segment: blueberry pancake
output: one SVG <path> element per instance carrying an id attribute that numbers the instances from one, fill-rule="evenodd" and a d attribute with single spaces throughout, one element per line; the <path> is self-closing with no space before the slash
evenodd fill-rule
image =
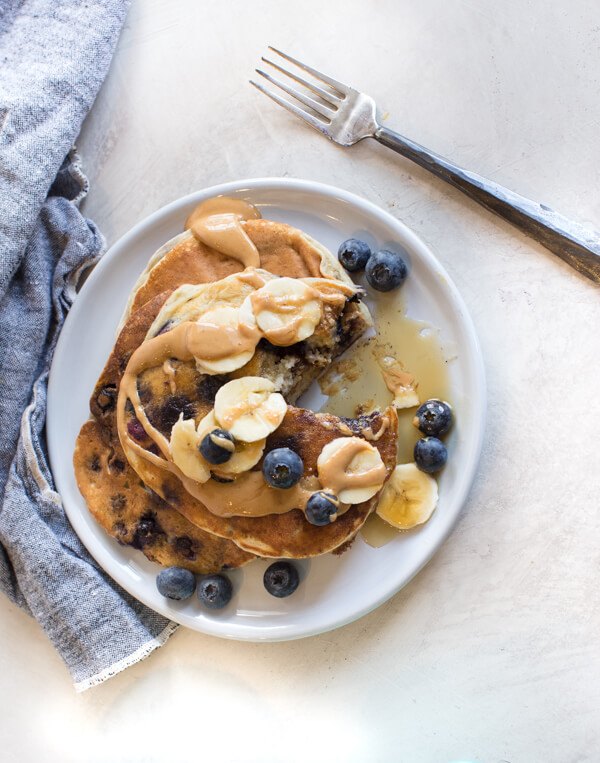
<path id="1" fill-rule="evenodd" d="M 189 229 L 164 244 L 150 259 L 148 265 L 139 278 L 132 291 L 120 325 L 122 327 L 130 314 L 161 292 L 176 288 L 184 283 L 192 284 L 213 283 L 233 274 L 244 271 L 245 263 L 207 245 Z M 334 279 L 352 285 L 352 281 L 338 261 L 327 249 L 303 231 L 284 224 L 259 218 L 240 221 L 240 225 L 258 253 L 256 266 L 275 274 L 294 278 L 309 277 L 322 277 Z M 371 319 L 365 307 L 361 305 L 356 308 L 362 315 L 363 320 L 370 325 Z"/>
<path id="2" fill-rule="evenodd" d="M 74 464 L 79 488 L 91 513 L 101 526 L 120 543 L 141 551 L 152 561 L 164 566 L 179 566 L 201 574 L 238 567 L 255 558 L 229 541 L 203 531 L 189 521 L 154 492 L 145 486 L 129 464 L 118 443 L 112 446 L 103 441 L 100 424 L 91 419 L 83 427 L 78 438 L 74 458 Z"/>
<path id="3" fill-rule="evenodd" d="M 195 525 L 211 533 L 233 540 L 239 547 L 259 556 L 300 558 L 311 557 L 337 549 L 353 538 L 374 508 L 381 489 L 396 466 L 397 416 L 394 408 L 372 413 L 357 420 L 341 419 L 329 414 L 316 414 L 307 410 L 288 406 L 282 422 L 276 430 L 266 438 L 263 455 L 254 467 L 231 483 L 231 476 L 215 468 L 209 481 L 195 490 L 190 482 L 130 451 L 128 457 L 146 484 Z M 333 521 L 324 526 L 316 526 L 307 521 L 304 510 L 308 495 L 322 487 L 318 483 L 318 460 L 326 445 L 361 440 L 370 455 L 374 449 L 383 463 L 383 474 L 376 491 L 366 500 L 351 505 Z M 262 470 L 265 455 L 275 450 L 288 448 L 302 458 L 303 468 L 302 477 L 295 489 L 279 490 L 265 486 Z M 230 516 L 214 513 L 221 504 L 237 505 L 240 511 L 251 510 L 255 497 L 267 512 L 273 507 L 269 501 L 277 505 L 277 513 Z M 205 505 L 210 502 L 212 511 Z"/>
<path id="4" fill-rule="evenodd" d="M 352 421 L 293 407 L 300 394 L 370 326 L 370 315 L 360 301 L 362 294 L 328 251 L 297 229 L 261 219 L 254 207 L 235 200 L 216 199 L 203 203 L 186 221 L 187 231 L 166 244 L 152 258 L 133 289 L 114 348 L 89 403 L 94 418 L 81 429 L 74 460 L 78 483 L 92 513 L 110 533 L 164 565 L 178 564 L 200 573 L 239 566 L 256 556 L 307 558 L 345 547 L 368 517 L 396 463 L 397 415 L 392 407 Z M 288 463 L 295 463 L 295 478 L 289 482 Z M 271 472 L 265 468 L 267 459 L 275 465 Z"/>
<path id="5" fill-rule="evenodd" d="M 281 367 L 261 361 L 261 344 L 248 362 L 232 373 L 199 374 L 195 360 L 175 358 L 167 341 L 178 326 L 183 326 L 182 315 L 187 319 L 209 306 L 213 309 L 221 304 L 217 298 L 224 290 L 230 307 L 232 285 L 225 280 L 209 287 L 185 288 L 184 298 L 177 299 L 177 292 L 159 294 L 132 315 L 120 335 L 91 401 L 92 410 L 102 425 L 105 438 L 114 446 L 118 443 L 115 411 L 124 369 L 131 368 L 131 357 L 140 345 L 151 349 L 154 339 L 167 344 L 168 351 L 162 357 L 152 354 L 152 363 L 135 377 L 135 386 L 140 412 L 136 415 L 129 399 L 122 399 L 122 417 L 128 440 L 122 443 L 128 459 L 145 484 L 199 527 L 220 537 L 229 538 L 248 551 L 267 556 L 313 556 L 336 548 L 357 532 L 374 505 L 371 498 L 343 514 L 327 527 L 317 528 L 307 522 L 300 510 L 254 518 L 218 516 L 189 492 L 193 482 L 182 480 L 182 474 L 171 472 L 159 455 L 156 443 L 139 422 L 143 416 L 162 438 L 171 442 L 175 424 L 193 421 L 196 427 L 212 412 L 218 391 L 233 379 L 243 384 L 249 369 L 255 370 L 260 362 L 261 378 L 275 380 L 280 390 L 291 390 L 299 382 L 286 363 L 285 347 L 280 348 Z M 317 459 L 324 445 L 338 438 L 352 436 L 377 438 L 375 445 L 380 451 L 388 471 L 394 467 L 396 450 L 396 414 L 392 409 L 355 421 L 343 421 L 332 416 L 317 414 L 290 406 L 279 426 L 252 456 L 248 447 L 238 454 L 236 471 L 232 473 L 230 466 L 212 470 L 211 484 L 224 495 L 228 490 L 226 483 L 215 481 L 236 479 L 243 484 L 239 462 L 260 475 L 262 453 L 282 446 L 295 448 L 305 463 L 303 478 L 315 477 Z M 332 332 L 329 320 L 316 328 L 315 334 Z M 296 347 L 292 345 L 290 357 L 296 359 Z M 330 309 L 328 316 L 339 314 L 339 305 L 336 312 Z M 164 329 L 166 316 L 170 327 Z"/>

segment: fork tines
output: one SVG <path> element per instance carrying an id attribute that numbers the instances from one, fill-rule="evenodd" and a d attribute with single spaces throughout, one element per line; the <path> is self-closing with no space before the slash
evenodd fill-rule
<path id="1" fill-rule="evenodd" d="M 326 127 L 330 124 L 335 113 L 351 88 L 269 45 L 269 50 L 297 67 L 325 85 L 327 89 L 316 83 L 308 80 L 293 72 L 286 69 L 278 63 L 262 57 L 262 61 L 278 72 L 301 86 L 304 90 L 294 88 L 260 69 L 256 69 L 257 73 L 270 83 L 283 91 L 294 100 L 289 100 L 266 88 L 261 84 L 254 81 L 250 81 L 254 86 L 277 103 L 321 131 L 326 133 Z"/>

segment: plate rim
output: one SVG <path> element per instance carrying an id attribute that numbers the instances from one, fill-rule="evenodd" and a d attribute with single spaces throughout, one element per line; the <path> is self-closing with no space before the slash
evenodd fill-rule
<path id="1" fill-rule="evenodd" d="M 47 435 L 50 465 L 55 483 L 61 482 L 55 476 L 59 450 L 56 446 L 58 426 L 54 418 L 55 403 L 60 393 L 55 390 L 56 369 L 68 345 L 75 306 L 118 255 L 148 229 L 160 224 L 181 208 L 214 196 L 257 190 L 266 191 L 300 192 L 327 197 L 359 208 L 385 225 L 400 230 L 404 239 L 433 272 L 440 276 L 460 319 L 460 325 L 470 344 L 470 359 L 477 397 L 474 408 L 478 425 L 476 441 L 470 443 L 466 472 L 460 481 L 454 511 L 430 549 L 410 571 L 372 600 L 369 606 L 352 610 L 333 618 L 325 625 L 301 628 L 288 625 L 284 634 L 279 626 L 274 633 L 260 633 L 258 629 L 199 616 L 192 622 L 182 622 L 172 602 L 148 602 L 130 581 L 119 574 L 120 564 L 109 552 L 107 563 L 102 543 L 98 548 L 94 538 L 87 537 L 83 516 L 79 522 L 77 514 L 61 494 L 60 485 L 56 485 L 68 520 L 84 546 L 104 571 L 130 594 L 153 610 L 185 626 L 208 635 L 248 642 L 295 640 L 334 630 L 360 618 L 377 608 L 397 593 L 421 571 L 445 542 L 457 523 L 476 476 L 484 439 L 486 412 L 486 383 L 483 359 L 475 327 L 463 298 L 445 268 L 422 239 L 403 222 L 373 202 L 347 190 L 328 184 L 296 178 L 265 177 L 230 181 L 194 191 L 168 203 L 138 222 L 109 247 L 79 292 L 66 318 L 56 346 L 50 369 L 48 385 Z M 282 199 L 281 205 L 285 206 L 286 200 Z"/>

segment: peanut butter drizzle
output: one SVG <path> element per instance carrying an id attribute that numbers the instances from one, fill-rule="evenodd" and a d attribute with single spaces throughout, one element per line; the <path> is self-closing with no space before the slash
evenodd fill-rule
<path id="1" fill-rule="evenodd" d="M 294 509 L 303 510 L 313 491 L 302 484 L 304 479 L 289 489 L 279 489 L 271 487 L 265 482 L 262 471 L 249 471 L 240 475 L 232 483 L 219 483 L 213 480 L 200 484 L 184 476 L 182 481 L 187 491 L 215 515 L 225 518 L 236 516 L 260 517 L 275 514 L 282 514 Z"/>
<path id="2" fill-rule="evenodd" d="M 302 280 L 310 286 L 318 290 L 321 301 L 333 304 L 339 304 L 347 298 L 356 294 L 365 295 L 364 289 L 353 284 L 349 284 L 342 281 L 324 278 L 308 277 Z"/>
<path id="3" fill-rule="evenodd" d="M 365 439 L 372 441 L 378 441 L 388 429 L 390 423 L 388 418 L 384 417 L 382 423 L 382 424 L 377 433 L 374 433 L 371 426 L 363 428 L 361 428 L 361 432 Z"/>
<path id="4" fill-rule="evenodd" d="M 231 428 L 233 424 L 248 413 L 254 408 L 254 404 L 247 399 L 239 402 L 235 405 L 230 406 L 227 410 L 226 415 L 223 415 L 221 419 L 222 423 L 225 428 Z"/>
<path id="5" fill-rule="evenodd" d="M 301 325 L 303 317 L 299 316 L 288 323 L 277 328 L 270 329 L 263 332 L 265 337 L 272 345 L 279 346 L 290 346 L 297 341 L 297 332 Z"/>
<path id="6" fill-rule="evenodd" d="M 263 274 L 268 271 L 262 271 L 251 268 L 247 268 L 241 273 L 236 274 L 238 279 L 248 284 L 257 290 L 261 288 L 269 282 L 269 279 L 266 279 Z"/>
<path id="7" fill-rule="evenodd" d="M 311 302 L 317 302 L 319 307 L 319 318 L 316 324 L 321 320 L 323 311 L 321 294 L 314 288 L 307 286 L 302 295 L 276 295 L 260 290 L 251 294 L 250 298 L 254 314 L 258 315 L 262 310 L 267 310 L 275 313 L 288 314 L 296 311 Z M 297 341 L 299 329 L 306 318 L 300 310 L 296 316 L 281 326 L 262 331 L 265 337 L 271 344 L 278 346 L 290 346 Z"/>
<path id="8" fill-rule="evenodd" d="M 243 200 L 224 197 L 218 197 L 203 202 L 190 214 L 186 221 L 185 225 L 199 241 L 216 250 L 241 262 L 244 267 L 260 267 L 260 260 L 258 250 L 241 225 L 244 220 L 261 218 L 261 214 L 255 206 Z"/>
<path id="9" fill-rule="evenodd" d="M 382 376 L 388 390 L 396 396 L 408 389 L 413 389 L 415 380 L 413 375 L 397 367 L 392 366 L 388 367 L 381 366 L 381 370 Z"/>
<path id="10" fill-rule="evenodd" d="M 218 360 L 254 350 L 261 337 L 261 333 L 258 327 L 240 323 L 236 326 L 230 326 L 204 321 L 201 317 L 198 321 L 179 324 L 188 326 L 186 338 L 187 347 L 193 357 L 205 360 Z"/>
<path id="11" fill-rule="evenodd" d="M 383 485 L 388 472 L 383 462 L 378 466 L 353 474 L 347 471 L 354 457 L 369 447 L 365 441 L 357 437 L 349 437 L 345 443 L 323 464 L 319 468 L 319 477 L 324 489 L 339 495 L 340 491 L 364 487 L 370 487 L 377 484 Z"/>
<path id="12" fill-rule="evenodd" d="M 255 315 L 265 309 L 271 311 L 285 314 L 292 313 L 309 302 L 314 301 L 321 302 L 321 295 L 315 289 L 307 286 L 304 294 L 284 295 L 277 295 L 264 291 L 259 291 L 253 292 L 250 296 L 253 309 Z"/>
<path id="13" fill-rule="evenodd" d="M 166 360 L 163 364 L 162 368 L 163 372 L 168 379 L 169 385 L 170 390 L 173 395 L 176 391 L 175 374 L 175 370 L 170 361 Z"/>

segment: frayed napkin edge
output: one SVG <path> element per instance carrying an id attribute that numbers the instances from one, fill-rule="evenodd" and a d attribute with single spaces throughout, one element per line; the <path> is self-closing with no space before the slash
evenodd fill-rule
<path id="1" fill-rule="evenodd" d="M 75 692 L 81 693 L 106 681 L 122 671 L 141 661 L 147 657 L 156 649 L 162 646 L 179 627 L 178 623 L 170 622 L 161 633 L 141 646 L 131 654 L 119 660 L 95 675 L 74 684 Z"/>

